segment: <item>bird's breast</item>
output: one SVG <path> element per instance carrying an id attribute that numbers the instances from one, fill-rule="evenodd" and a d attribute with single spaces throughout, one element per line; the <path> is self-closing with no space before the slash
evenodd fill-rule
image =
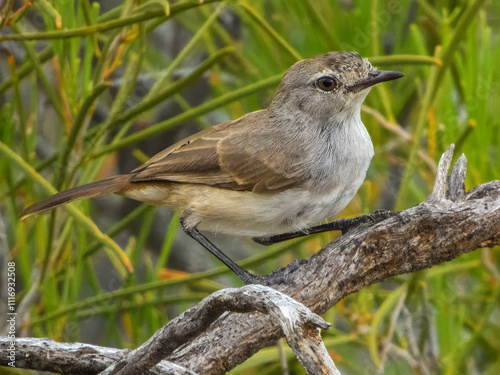
<path id="1" fill-rule="evenodd" d="M 374 154 L 373 144 L 367 131 L 360 119 L 353 118 L 351 121 L 346 121 L 341 124 L 337 124 L 331 127 L 331 131 L 323 136 L 320 142 L 318 142 L 318 149 L 313 151 L 315 157 L 310 169 L 311 179 L 310 189 L 315 189 L 328 195 L 337 195 L 344 190 L 355 190 L 350 199 L 351 199 L 364 181 L 368 167 Z"/>

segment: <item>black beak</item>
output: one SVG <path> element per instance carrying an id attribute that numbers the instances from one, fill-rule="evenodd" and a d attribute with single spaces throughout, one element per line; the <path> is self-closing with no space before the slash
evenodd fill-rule
<path id="1" fill-rule="evenodd" d="M 372 86 L 379 83 L 397 79 L 405 76 L 403 74 L 396 71 L 385 71 L 371 70 L 367 79 L 360 81 L 349 87 L 349 91 L 357 92 Z"/>

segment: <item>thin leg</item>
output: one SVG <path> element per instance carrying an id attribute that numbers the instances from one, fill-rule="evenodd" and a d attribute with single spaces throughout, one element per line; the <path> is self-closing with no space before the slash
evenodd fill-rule
<path id="1" fill-rule="evenodd" d="M 195 240 L 200 244 L 231 270 L 246 284 L 259 284 L 260 277 L 251 274 L 240 267 L 211 242 L 201 233 L 195 228 L 190 229 L 186 227 L 183 221 L 180 220 L 181 226 L 185 233 Z"/>
<path id="2" fill-rule="evenodd" d="M 376 223 L 386 219 L 394 214 L 391 211 L 379 210 L 369 215 L 365 215 L 353 218 L 346 218 L 320 225 L 315 226 L 299 232 L 293 232 L 276 235 L 269 237 L 263 237 L 251 238 L 256 242 L 263 245 L 270 245 L 275 243 L 300 237 L 312 234 L 321 233 L 330 231 L 341 230 L 343 235 L 350 229 L 364 223 Z"/>

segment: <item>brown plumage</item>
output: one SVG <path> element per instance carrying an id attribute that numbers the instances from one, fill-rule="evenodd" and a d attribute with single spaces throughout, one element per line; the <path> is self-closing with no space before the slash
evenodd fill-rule
<path id="1" fill-rule="evenodd" d="M 200 184 L 234 190 L 245 190 L 262 193 L 280 191 L 292 187 L 301 180 L 306 170 L 299 171 L 297 167 L 300 156 L 296 151 L 296 147 L 290 142 L 286 146 L 286 135 L 277 140 L 273 135 L 275 130 L 274 121 L 269 111 L 265 110 L 251 113 L 236 120 L 220 124 L 184 139 L 154 156 L 148 162 L 132 171 L 131 182 L 165 181 Z M 291 164 L 287 162 L 294 159 L 298 162 Z M 248 132 L 251 123 L 252 133 Z M 252 142 L 248 143 L 249 138 Z"/>

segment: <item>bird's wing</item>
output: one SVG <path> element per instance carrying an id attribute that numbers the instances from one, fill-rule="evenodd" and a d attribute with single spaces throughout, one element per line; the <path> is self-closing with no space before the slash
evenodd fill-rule
<path id="1" fill-rule="evenodd" d="M 272 137 L 267 111 L 260 111 L 252 113 L 237 120 L 221 124 L 200 132 L 177 143 L 154 156 L 143 165 L 132 171 L 133 176 L 130 182 L 161 181 L 168 181 L 201 184 L 236 190 L 248 190 L 258 193 L 264 193 L 274 191 L 281 191 L 294 186 L 302 180 L 293 164 L 285 160 L 293 157 L 276 137 Z"/>

